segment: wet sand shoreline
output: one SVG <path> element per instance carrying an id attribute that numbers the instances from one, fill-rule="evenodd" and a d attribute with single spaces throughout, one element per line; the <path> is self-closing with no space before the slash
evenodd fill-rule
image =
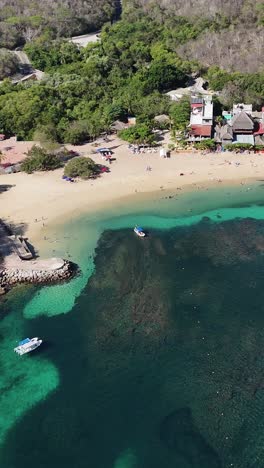
<path id="1" fill-rule="evenodd" d="M 6 191 L 2 191 L 0 199 L 1 216 L 7 224 L 19 225 L 25 234 L 34 242 L 39 239 L 43 239 L 52 225 L 65 223 L 87 213 L 91 214 L 101 211 L 111 210 L 117 206 L 132 202 L 139 206 L 145 202 L 154 198 L 166 197 L 179 197 L 183 193 L 190 191 L 194 193 L 214 187 L 239 186 L 246 191 L 248 186 L 256 181 L 261 182 L 261 178 L 264 171 L 264 156 L 259 154 L 254 155 L 227 153 L 202 155 L 198 153 L 187 154 L 181 153 L 172 153 L 171 158 L 167 159 L 160 158 L 159 154 L 147 154 L 134 155 L 127 149 L 127 144 L 115 138 L 109 145 L 115 147 L 114 152 L 115 161 L 109 166 L 111 173 L 102 175 L 98 180 L 79 181 L 70 184 L 62 179 L 63 170 L 59 169 L 55 171 L 46 173 L 37 173 L 29 175 L 23 173 L 0 175 L 0 183 L 1 187 L 7 187 Z M 98 163 L 102 163 L 101 156 L 90 153 L 95 150 L 90 144 L 75 149 L 92 158 Z M 146 169 L 151 166 L 151 170 Z"/>

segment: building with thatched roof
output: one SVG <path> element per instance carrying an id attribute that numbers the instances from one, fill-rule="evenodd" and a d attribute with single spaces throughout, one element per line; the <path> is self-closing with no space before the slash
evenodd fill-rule
<path id="1" fill-rule="evenodd" d="M 234 115 L 230 122 L 230 126 L 232 127 L 234 141 L 238 142 L 239 143 L 246 143 L 254 145 L 254 136 L 253 134 L 255 125 L 254 121 L 250 115 L 248 114 L 243 110 L 238 113 Z"/>
<path id="2" fill-rule="evenodd" d="M 249 115 L 244 111 L 242 111 L 233 116 L 233 117 L 230 122 L 230 124 L 232 127 L 234 134 L 241 133 L 249 134 L 253 133 L 254 127 L 254 122 L 250 115 Z"/>
<path id="3" fill-rule="evenodd" d="M 126 129 L 128 126 L 128 124 L 126 124 L 123 122 L 119 120 L 116 120 L 111 126 L 111 131 L 116 132 Z"/>
<path id="4" fill-rule="evenodd" d="M 226 124 L 222 126 L 220 125 L 216 125 L 215 128 L 214 138 L 217 143 L 221 143 L 224 147 L 227 143 L 228 144 L 232 143 L 233 139 L 233 132 L 232 127 L 228 124 Z"/>
<path id="5" fill-rule="evenodd" d="M 165 114 L 162 114 L 154 117 L 154 121 L 160 124 L 169 124 L 170 122 L 170 118 L 169 116 Z"/>
<path id="6" fill-rule="evenodd" d="M 214 137 L 216 142 L 224 145 L 231 142 L 238 143 L 246 143 L 252 145 L 264 145 L 264 106 L 260 112 L 252 111 L 252 104 L 234 104 L 232 111 L 223 111 L 222 114 L 226 123 L 225 125 L 216 125 Z"/>

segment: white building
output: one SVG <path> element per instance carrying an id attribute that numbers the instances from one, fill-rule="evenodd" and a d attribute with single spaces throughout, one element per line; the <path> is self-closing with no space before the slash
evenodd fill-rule
<path id="1" fill-rule="evenodd" d="M 208 95 L 201 97 L 191 97 L 191 105 L 190 128 L 189 141 L 199 141 L 206 138 L 211 138 L 212 133 L 213 117 L 213 107 L 212 96 Z"/>
<path id="2" fill-rule="evenodd" d="M 191 98 L 191 110 L 190 125 L 212 125 L 213 123 L 213 106 L 212 97 L 210 96 L 206 96 L 202 97 L 199 97 Z"/>
<path id="3" fill-rule="evenodd" d="M 238 103 L 233 105 L 233 114 L 234 116 L 238 114 L 243 111 L 247 113 L 248 115 L 252 115 L 252 104 L 248 104 Z"/>

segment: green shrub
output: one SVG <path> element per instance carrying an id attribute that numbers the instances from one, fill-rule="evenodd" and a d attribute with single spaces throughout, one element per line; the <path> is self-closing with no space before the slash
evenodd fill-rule
<path id="1" fill-rule="evenodd" d="M 5 49 L 0 49 L 0 78 L 1 80 L 7 77 L 12 75 L 17 72 L 19 68 L 18 61 L 17 57 L 9 51 Z"/>
<path id="2" fill-rule="evenodd" d="M 137 125 L 121 131 L 119 133 L 120 138 L 124 139 L 130 143 L 145 144 L 153 144 L 155 139 L 151 126 L 146 124 L 137 124 Z"/>
<path id="3" fill-rule="evenodd" d="M 56 129 L 54 125 L 50 124 L 45 124 L 47 125 L 39 125 L 36 129 L 33 135 L 33 139 L 41 144 L 41 146 L 47 150 L 48 151 L 54 151 L 57 149 L 59 149 L 60 145 L 58 142 L 58 137 Z"/>
<path id="4" fill-rule="evenodd" d="M 89 137 L 87 126 L 86 122 L 80 121 L 74 121 L 76 122 L 72 122 L 65 132 L 64 135 L 64 141 L 71 144 L 76 145 L 84 143 Z"/>
<path id="5" fill-rule="evenodd" d="M 82 157 L 76 157 L 68 162 L 64 170 L 64 175 L 68 177 L 80 177 L 83 179 L 87 179 L 94 176 L 95 175 L 99 173 L 98 167 L 94 161 L 90 158 Z"/>
<path id="6" fill-rule="evenodd" d="M 50 153 L 45 149 L 35 145 L 28 152 L 26 158 L 21 165 L 21 169 L 27 173 L 32 173 L 36 171 L 47 171 L 56 169 L 61 166 L 61 162 L 59 158 L 54 154 Z"/>
<path id="7" fill-rule="evenodd" d="M 254 149 L 254 145 L 246 143 L 234 143 L 232 144 L 228 144 L 224 147 L 229 151 L 233 151 L 248 150 L 252 150 Z"/>
<path id="8" fill-rule="evenodd" d="M 200 142 L 195 143 L 195 147 L 200 150 L 204 150 L 208 149 L 212 150 L 215 149 L 215 141 L 212 139 L 206 139 Z"/>

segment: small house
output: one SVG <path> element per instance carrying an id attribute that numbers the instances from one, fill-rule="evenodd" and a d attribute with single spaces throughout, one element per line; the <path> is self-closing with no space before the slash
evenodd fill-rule
<path id="1" fill-rule="evenodd" d="M 243 110 L 235 114 L 231 120 L 230 123 L 233 133 L 233 140 L 238 143 L 246 143 L 254 145 L 254 135 L 253 137 L 255 123 L 250 115 Z"/>
<path id="2" fill-rule="evenodd" d="M 248 114 L 248 115 L 252 115 L 252 104 L 237 103 L 239 104 L 233 104 L 233 116 L 234 116 L 242 112 L 242 111 Z"/>
<path id="3" fill-rule="evenodd" d="M 216 125 L 215 128 L 214 138 L 216 142 L 221 144 L 224 146 L 228 144 L 232 143 L 233 139 L 233 132 L 232 127 L 228 124 L 224 124 L 226 125 Z"/>
<path id="4" fill-rule="evenodd" d="M 212 126 L 210 125 L 192 125 L 190 130 L 189 133 L 189 140 L 192 141 L 211 138 L 212 134 Z"/>
<path id="5" fill-rule="evenodd" d="M 169 126 L 170 124 L 170 118 L 169 116 L 165 114 L 162 114 L 154 117 L 154 121 L 162 126 L 162 125 L 167 126 L 165 125 Z"/>
<path id="6" fill-rule="evenodd" d="M 255 146 L 256 145 L 264 145 L 264 123 L 260 122 L 259 124 L 258 122 L 257 128 L 254 133 Z"/>
<path id="7" fill-rule="evenodd" d="M 262 107 L 262 109 L 258 116 L 258 118 L 256 121 L 256 125 L 254 133 L 255 145 L 264 145 L 264 107 Z"/>
<path id="8" fill-rule="evenodd" d="M 119 120 L 115 120 L 117 121 L 113 122 L 110 128 L 112 132 L 116 133 L 127 128 L 128 126 L 128 124 L 126 124 L 123 122 Z"/>
<path id="9" fill-rule="evenodd" d="M 205 96 L 201 97 L 191 97 L 191 111 L 190 122 L 189 141 L 199 141 L 206 138 L 211 138 L 212 133 L 213 115 L 213 104 L 211 96 Z"/>

